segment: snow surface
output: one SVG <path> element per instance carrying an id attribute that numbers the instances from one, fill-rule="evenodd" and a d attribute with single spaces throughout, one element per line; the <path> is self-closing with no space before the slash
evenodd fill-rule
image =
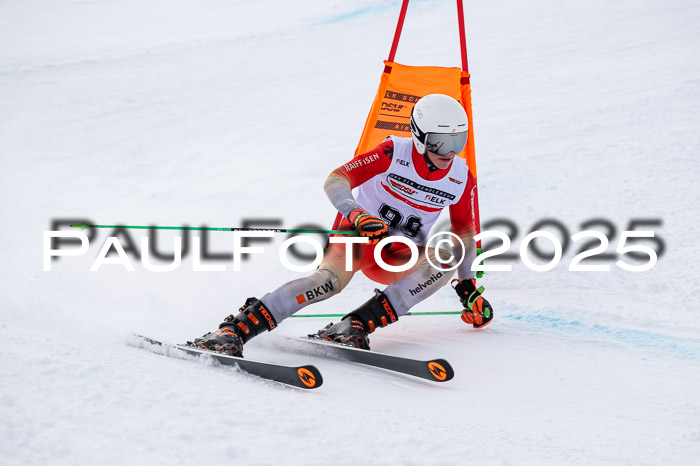
<path id="1" fill-rule="evenodd" d="M 632 218 L 659 218 L 666 251 L 652 271 L 632 274 L 613 266 L 610 273 L 569 273 L 573 246 L 556 269 L 538 274 L 515 262 L 513 272 L 490 273 L 481 281 L 497 314 L 493 324 L 479 332 L 467 327 L 456 316 L 408 317 L 372 336 L 375 350 L 422 358 L 445 357 L 456 367 L 455 380 L 440 384 L 284 351 L 284 337 L 313 332 L 331 319 L 292 319 L 245 347 L 247 357 L 317 365 L 324 374 L 325 386 L 307 393 L 207 364 L 164 357 L 132 346 L 131 331 L 178 343 L 210 330 L 249 296 L 257 296 L 298 275 L 279 266 L 275 251 L 282 237 L 238 271 L 193 273 L 191 253 L 177 271 L 161 274 L 106 264 L 97 274 L 88 270 L 110 231 L 99 231 L 85 257 L 54 260 L 51 273 L 42 269 L 43 233 L 55 218 L 86 218 L 101 223 L 232 226 L 253 218 L 278 218 L 289 228 L 309 222 L 329 226 L 335 212 L 320 189 L 327 173 L 353 154 L 390 45 L 400 2 L 316 0 L 262 2 L 157 0 L 109 2 L 29 1 L 7 0 L 0 3 L 0 206 L 5 225 L 1 231 L 0 312 L 0 459 L 1 464 L 190 464 L 194 463 L 297 464 L 696 464 L 700 455 L 699 277 L 698 273 L 700 112 L 700 3 L 691 1 L 465 1 L 482 219 L 509 218 L 520 227 L 512 252 L 531 226 L 543 218 L 560 219 L 573 235 L 587 219 L 606 218 L 623 231 Z M 453 1 L 413 1 L 410 6 L 396 60 L 405 64 L 456 66 L 460 63 Z M 304 312 L 346 312 L 367 298 L 374 284 L 359 275 L 342 294 Z M 447 288 L 415 308 L 420 311 L 460 309 Z M 230 234 L 210 234 L 212 252 L 231 252 Z M 164 251 L 176 233 L 158 235 Z"/>

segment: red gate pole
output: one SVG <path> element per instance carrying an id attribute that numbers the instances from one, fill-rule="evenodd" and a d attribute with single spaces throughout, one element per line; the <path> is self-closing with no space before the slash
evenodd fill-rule
<path id="1" fill-rule="evenodd" d="M 468 72 L 467 52 L 466 45 L 465 25 L 464 20 L 463 4 L 462 0 L 457 0 L 458 21 L 459 25 L 459 30 L 460 42 L 462 61 L 462 67 L 463 71 Z"/>
<path id="2" fill-rule="evenodd" d="M 403 25 L 409 1 L 410 0 L 403 0 L 403 1 L 398 21 L 392 45 L 387 61 L 392 62 L 394 61 L 395 56 Z M 391 67 L 385 66 L 384 72 L 388 74 L 391 70 Z"/>

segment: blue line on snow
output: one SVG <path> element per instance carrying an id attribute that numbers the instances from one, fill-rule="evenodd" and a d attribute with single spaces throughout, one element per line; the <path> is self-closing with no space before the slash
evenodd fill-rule
<path id="1" fill-rule="evenodd" d="M 359 17 L 375 13 L 383 12 L 389 10 L 393 10 L 400 11 L 402 1 L 392 1 L 375 5 L 362 7 L 355 10 L 350 11 L 335 15 L 323 16 L 312 22 L 325 23 L 330 23 L 341 22 L 353 19 Z M 411 4 L 427 3 L 432 0 L 414 0 Z"/>
<path id="2" fill-rule="evenodd" d="M 333 16 L 327 17 L 321 20 L 321 22 L 341 22 L 352 19 L 356 17 L 363 16 L 368 14 L 380 12 L 389 9 L 389 6 L 393 7 L 395 5 L 391 4 L 392 5 L 378 6 L 373 6 L 361 8 L 353 11 L 348 12 Z"/>
<path id="3" fill-rule="evenodd" d="M 500 318 L 527 323 L 528 325 L 565 331 L 584 335 L 603 336 L 621 342 L 644 348 L 656 349 L 674 353 L 689 357 L 697 357 L 700 352 L 700 340 L 678 337 L 640 330 L 628 329 L 597 324 L 589 325 L 576 320 L 570 320 L 539 314 L 508 314 L 500 316 Z"/>

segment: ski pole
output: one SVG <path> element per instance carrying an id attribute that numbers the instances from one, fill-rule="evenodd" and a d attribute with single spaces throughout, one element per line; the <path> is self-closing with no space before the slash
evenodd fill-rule
<path id="1" fill-rule="evenodd" d="M 438 311 L 434 312 L 409 312 L 404 316 L 417 316 L 440 315 L 451 315 L 462 314 L 462 311 Z M 324 317 L 322 318 L 330 317 L 343 317 L 347 314 L 295 314 L 290 317 L 300 318 L 309 317 L 307 318 L 318 317 Z"/>
<path id="2" fill-rule="evenodd" d="M 118 228 L 129 229 L 177 230 L 200 231 L 269 231 L 277 233 L 308 233 L 331 234 L 356 235 L 356 231 L 334 230 L 306 229 L 289 229 L 267 228 L 248 228 L 226 227 L 199 227 L 177 226 L 157 226 L 135 225 L 104 225 L 82 224 L 75 224 L 70 226 L 84 230 L 90 228 L 107 228 L 114 229 Z"/>

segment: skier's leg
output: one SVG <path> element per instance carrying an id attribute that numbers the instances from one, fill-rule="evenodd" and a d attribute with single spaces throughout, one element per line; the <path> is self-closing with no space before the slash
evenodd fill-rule
<path id="1" fill-rule="evenodd" d="M 369 350 L 369 335 L 378 327 L 384 327 L 398 320 L 398 316 L 406 314 L 411 307 L 433 294 L 440 288 L 449 282 L 455 270 L 447 271 L 433 267 L 430 262 L 434 264 L 440 264 L 436 259 L 434 249 L 426 250 L 420 247 L 421 259 L 410 269 L 394 276 L 396 280 L 382 291 L 375 290 L 375 296 L 353 311 L 344 316 L 341 321 L 336 324 L 330 324 L 318 332 L 315 336 Z M 404 251 L 399 253 L 406 256 Z M 429 255 L 431 261 L 426 260 Z M 368 276 L 372 274 L 369 270 Z"/>
<path id="2" fill-rule="evenodd" d="M 445 285 L 449 283 L 454 274 L 456 269 L 448 271 L 441 268 L 437 268 L 432 265 L 441 266 L 435 256 L 436 252 L 434 248 L 429 248 L 422 253 L 422 258 L 413 268 L 409 270 L 407 275 L 391 284 L 386 287 L 383 292 L 389 300 L 399 316 L 404 315 L 415 305 L 419 302 L 423 301 Z M 449 268 L 452 264 L 444 264 Z M 426 260 L 429 255 L 430 261 Z"/>
<path id="3" fill-rule="evenodd" d="M 307 305 L 324 300 L 338 293 L 347 285 L 354 274 L 354 270 L 345 271 L 345 247 L 341 244 L 331 244 L 324 255 L 324 259 L 318 269 L 309 276 L 289 282 L 266 294 L 261 299 L 249 298 L 236 316 L 232 314 L 228 316 L 216 331 L 208 333 L 194 340 L 195 344 L 204 348 L 237 356 L 242 356 L 242 345 L 258 334 L 274 329 L 280 322 Z"/>
<path id="4" fill-rule="evenodd" d="M 322 301 L 340 292 L 342 288 L 341 282 L 336 274 L 330 270 L 325 268 L 319 268 L 312 274 L 303 278 L 293 280 L 262 296 L 261 300 L 268 305 L 278 323 L 310 304 Z"/>

